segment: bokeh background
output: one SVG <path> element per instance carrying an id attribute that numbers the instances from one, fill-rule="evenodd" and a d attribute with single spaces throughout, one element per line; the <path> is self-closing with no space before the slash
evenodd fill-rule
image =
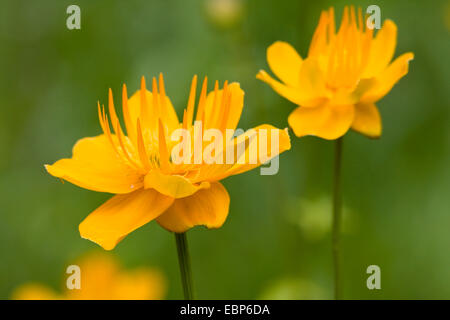
<path id="1" fill-rule="evenodd" d="M 264 51 L 275 40 L 289 41 L 304 57 L 321 10 L 333 4 L 339 17 L 347 1 L 238 0 L 152 1 L 15 1 L 2 1 L 0 16 L 0 298 L 6 299 L 17 286 L 32 281 L 60 290 L 66 267 L 87 252 L 99 250 L 95 244 L 79 238 L 78 223 L 110 196 L 85 190 L 54 178 L 46 173 L 43 165 L 71 155 L 71 148 L 80 137 L 99 135 L 96 101 L 106 102 L 109 86 L 119 99 L 122 82 L 127 83 L 130 93 L 137 89 L 141 75 L 148 77 L 164 72 L 167 91 L 180 115 L 186 103 L 191 78 L 194 74 L 211 79 L 239 81 L 246 92 L 245 107 L 239 126 L 245 129 L 263 123 L 287 127 L 287 116 L 295 106 L 278 96 L 265 84 L 255 79 L 258 69 L 267 68 Z M 450 104 L 450 37 L 450 1 L 374 1 L 353 1 L 364 8 L 371 4 L 380 5 L 382 19 L 392 18 L 399 28 L 397 54 L 409 51 L 416 53 L 409 72 L 379 104 L 385 129 L 380 140 L 371 140 L 352 132 L 345 137 L 343 166 L 345 215 L 343 248 L 344 297 L 351 299 L 384 299 L 450 298 Z M 274 176 L 260 176 L 258 170 L 224 180 L 231 197 L 230 215 L 222 229 L 210 231 L 200 227 L 188 232 L 197 297 L 206 299 L 303 298 L 313 299 L 332 298 L 332 268 L 330 236 L 333 143 L 312 137 L 299 139 L 292 137 L 292 150 L 280 156 L 280 172 Z M 125 268 L 150 266 L 164 273 L 168 283 L 168 298 L 182 298 L 174 236 L 151 222 L 129 235 L 113 252 Z M 373 264 L 381 266 L 381 290 L 366 289 L 366 267 Z M 72 3 L 81 7 L 81 30 L 68 30 L 66 9 Z"/>

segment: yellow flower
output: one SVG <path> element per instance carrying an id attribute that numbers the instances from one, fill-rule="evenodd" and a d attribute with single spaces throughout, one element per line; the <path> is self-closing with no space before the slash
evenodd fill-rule
<path id="1" fill-rule="evenodd" d="M 290 114 L 288 121 L 297 137 L 312 135 L 331 140 L 336 139 L 344 135 L 350 128 L 369 137 L 375 138 L 380 136 L 382 129 L 380 115 L 375 103 L 387 94 L 398 80 L 407 74 L 409 61 L 413 59 L 413 53 L 405 53 L 391 63 L 396 46 L 397 28 L 393 21 L 387 20 L 374 38 L 373 30 L 364 26 L 363 16 L 360 7 L 356 18 L 354 6 L 345 8 L 339 32 L 335 32 L 334 12 L 333 8 L 323 12 L 311 42 L 307 58 L 303 60 L 293 47 L 284 42 L 276 42 L 267 49 L 267 61 L 272 71 L 282 82 L 275 80 L 262 70 L 258 73 L 257 78 L 267 83 L 279 94 L 299 106 Z"/>
<path id="2" fill-rule="evenodd" d="M 123 300 L 127 299 L 136 300 L 156 300 L 164 298 L 166 291 L 166 285 L 164 277 L 158 271 L 151 269 L 141 268 L 126 272 L 121 270 L 116 260 L 110 256 L 102 254 L 98 255 L 91 254 L 80 260 L 77 264 L 80 268 L 80 289 L 66 289 L 61 293 L 57 292 L 50 288 L 38 283 L 30 283 L 20 286 L 13 291 L 12 298 L 18 300 L 116 300 Z"/>
<path id="3" fill-rule="evenodd" d="M 232 148 L 245 145 L 244 154 L 235 154 L 233 164 L 207 163 L 196 159 L 200 147 L 200 155 L 209 148 L 196 131 L 197 125 L 193 124 L 197 77 L 193 78 L 187 107 L 180 123 L 170 100 L 166 95 L 162 75 L 160 75 L 159 88 L 155 77 L 152 82 L 152 92 L 147 91 L 144 77 L 141 82 L 141 88 L 129 100 L 124 84 L 122 98 L 123 113 L 127 136 L 123 131 L 115 111 L 111 89 L 109 93 L 109 112 L 114 134 L 111 130 L 108 117 L 98 104 L 99 116 L 103 134 L 79 140 L 74 146 L 72 158 L 59 160 L 54 165 L 46 165 L 47 171 L 52 175 L 68 181 L 80 187 L 96 191 L 116 194 L 87 217 L 79 226 L 81 236 L 97 243 L 107 250 L 113 249 L 126 235 L 154 219 L 167 230 L 180 233 L 198 225 L 203 225 L 209 228 L 218 228 L 224 223 L 228 214 L 230 200 L 227 191 L 219 181 L 231 175 L 235 175 L 257 167 L 268 160 L 258 155 L 257 162 L 238 161 L 251 156 L 252 146 L 267 136 L 269 146 L 273 131 L 279 136 L 279 148 L 273 152 L 271 147 L 267 155 L 271 158 L 290 148 L 290 141 L 286 130 L 280 130 L 268 125 L 262 125 L 250 130 L 251 134 L 242 135 L 223 143 L 223 149 L 215 152 L 226 154 Z M 226 84 L 220 91 L 217 80 L 213 91 L 207 95 L 207 78 L 204 79 L 195 119 L 206 129 L 217 129 L 222 133 L 236 128 L 242 112 L 244 94 L 238 83 Z M 171 137 L 178 128 L 194 134 L 193 143 L 186 143 L 193 155 L 186 163 L 176 163 L 172 157 L 172 149 L 179 145 Z"/>

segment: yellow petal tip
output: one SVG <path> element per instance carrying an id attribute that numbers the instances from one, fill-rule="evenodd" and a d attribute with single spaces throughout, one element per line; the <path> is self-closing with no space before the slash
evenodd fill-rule
<path id="1" fill-rule="evenodd" d="M 264 81 L 265 81 L 266 77 L 268 76 L 267 72 L 261 69 L 261 71 L 260 69 L 256 76 L 256 80 L 257 79 Z"/>
<path id="2" fill-rule="evenodd" d="M 408 54 L 407 52 L 408 58 L 407 60 L 409 61 L 414 60 L 415 56 L 414 57 L 414 53 L 410 52 Z"/>
<path id="3" fill-rule="evenodd" d="M 97 237 L 94 236 L 88 231 L 83 226 L 83 222 L 81 222 L 78 229 L 79 229 L 80 237 L 83 239 L 88 240 L 95 243 L 103 248 L 104 250 L 109 251 L 113 250 L 116 246 L 118 242 L 114 243 L 110 241 L 107 241 L 95 240 Z"/>

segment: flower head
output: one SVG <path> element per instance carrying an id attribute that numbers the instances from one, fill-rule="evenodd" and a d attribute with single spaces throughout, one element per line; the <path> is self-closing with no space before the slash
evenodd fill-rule
<path id="1" fill-rule="evenodd" d="M 213 91 L 207 94 L 207 78 L 203 83 L 195 116 L 194 111 L 197 82 L 197 76 L 193 78 L 189 99 L 180 123 L 170 100 L 166 95 L 163 78 L 160 74 L 159 83 L 153 78 L 151 92 L 146 89 L 145 78 L 141 82 L 141 88 L 129 99 L 124 84 L 122 95 L 122 109 L 126 132 L 122 128 L 114 107 L 112 92 L 109 90 L 109 116 L 98 104 L 98 112 L 103 134 L 79 140 L 74 146 L 72 158 L 59 160 L 54 164 L 45 166 L 49 173 L 86 189 L 116 194 L 87 217 L 79 226 L 81 236 L 97 243 L 107 250 L 113 249 L 126 235 L 154 219 L 168 231 L 183 232 L 197 225 L 203 225 L 209 228 L 218 228 L 225 222 L 229 207 L 229 195 L 219 180 L 253 169 L 291 147 L 287 132 L 268 125 L 261 125 L 235 138 L 227 133 L 236 129 L 242 111 L 244 94 L 238 83 L 226 83 L 221 90 L 217 81 Z M 261 143 L 264 139 L 271 147 L 265 156 L 261 156 Z M 207 142 L 206 132 L 214 133 L 215 139 L 212 147 Z M 222 160 L 231 154 L 231 161 L 207 161 L 202 155 L 209 155 L 215 160 Z M 243 161 L 254 156 L 256 161 Z M 181 143 L 173 137 L 183 138 Z M 279 139 L 273 141 L 274 136 Z"/>
<path id="2" fill-rule="evenodd" d="M 331 140 L 336 139 L 344 135 L 350 128 L 369 137 L 380 137 L 382 129 L 380 116 L 375 103 L 387 94 L 398 80 L 408 73 L 408 62 L 413 59 L 413 53 L 405 53 L 392 62 L 396 44 L 397 28 L 393 21 L 386 20 L 382 28 L 373 37 L 373 29 L 366 28 L 360 7 L 356 16 L 354 7 L 345 8 L 339 30 L 335 32 L 334 10 L 323 11 L 310 45 L 307 59 L 302 59 L 295 49 L 285 42 L 276 42 L 267 49 L 267 61 L 272 71 L 282 82 L 275 80 L 262 70 L 258 73 L 257 78 L 267 83 L 279 94 L 299 106 L 290 114 L 288 121 L 297 137 L 312 135 Z"/>
<path id="3" fill-rule="evenodd" d="M 164 298 L 166 290 L 166 284 L 163 275 L 157 270 L 146 268 L 140 268 L 129 271 L 125 271 L 121 269 L 118 262 L 111 256 L 103 254 L 89 254 L 78 261 L 76 264 L 80 269 L 80 289 L 66 289 L 61 293 L 39 283 L 29 283 L 22 285 L 15 289 L 12 295 L 12 299 L 23 300 L 122 300 L 126 299 L 139 300 L 156 300 Z"/>

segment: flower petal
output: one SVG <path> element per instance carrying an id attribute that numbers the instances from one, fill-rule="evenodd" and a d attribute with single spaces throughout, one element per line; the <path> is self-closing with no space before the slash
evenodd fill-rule
<path id="1" fill-rule="evenodd" d="M 337 106 L 329 104 L 324 104 L 315 108 L 308 108 L 298 107 L 289 115 L 288 120 L 289 125 L 291 126 L 296 136 L 300 137 L 310 135 L 317 136 L 329 140 L 334 140 L 344 135 L 349 129 L 354 117 L 354 105 L 343 105 Z"/>
<path id="2" fill-rule="evenodd" d="M 264 70 L 260 70 L 256 77 L 256 78 L 265 82 L 271 86 L 278 94 L 287 99 L 293 103 L 307 107 L 315 106 L 323 102 L 326 99 L 323 97 L 316 97 L 311 95 L 311 93 L 307 92 L 301 88 L 297 87 L 292 87 L 284 84 L 274 79 L 267 74 Z"/>
<path id="3" fill-rule="evenodd" d="M 302 63 L 302 59 L 295 49 L 289 44 L 287 42 L 277 41 L 267 48 L 267 61 L 271 70 L 280 80 L 289 85 L 294 87 L 298 86 L 300 70 Z"/>
<path id="4" fill-rule="evenodd" d="M 376 84 L 362 96 L 361 101 L 362 103 L 366 103 L 375 102 L 379 100 L 384 97 L 401 78 L 408 73 L 409 61 L 413 59 L 414 57 L 413 53 L 406 53 L 400 56 L 385 69 L 376 79 Z"/>
<path id="5" fill-rule="evenodd" d="M 142 189 L 129 194 L 114 196 L 94 211 L 79 225 L 79 229 L 81 237 L 92 241 L 100 245 L 106 250 L 111 250 L 128 234 L 159 216 L 173 203 L 173 198 L 165 196 L 154 190 L 146 190 Z"/>
<path id="6" fill-rule="evenodd" d="M 222 226 L 228 215 L 230 199 L 227 190 L 218 182 L 214 182 L 209 189 L 203 189 L 188 197 L 180 199 L 176 199 L 171 207 L 163 214 L 157 218 L 157 222 L 166 229 L 173 232 L 182 233 L 195 226 L 203 225 L 209 228 L 218 228 Z"/>
<path id="7" fill-rule="evenodd" d="M 99 136 L 80 139 L 75 145 L 73 149 L 73 155 L 71 159 L 62 159 L 51 165 L 45 165 L 45 167 L 50 174 L 54 176 L 68 181 L 80 187 L 91 190 L 101 192 L 106 192 L 118 194 L 128 193 L 143 187 L 143 177 L 140 172 L 119 156 L 113 149 L 108 139 L 104 134 Z"/>
<path id="8" fill-rule="evenodd" d="M 164 112 L 161 112 L 161 119 L 163 123 L 167 126 L 169 134 L 170 133 L 179 127 L 179 121 L 177 115 L 169 97 L 166 96 L 165 103 L 165 108 Z M 137 90 L 131 97 L 128 101 L 128 107 L 129 109 L 131 122 L 136 125 L 138 117 L 141 117 L 141 99 L 140 90 Z M 155 117 L 156 109 L 153 104 L 154 101 L 152 92 L 146 90 L 146 102 L 148 106 L 150 116 Z M 160 96 L 158 93 L 158 98 L 160 101 Z M 153 130 L 154 130 L 158 127 L 156 126 Z"/>
<path id="9" fill-rule="evenodd" d="M 232 166 L 224 166 L 224 170 L 218 170 L 215 175 L 212 176 L 208 179 L 220 180 L 232 175 L 236 175 L 256 168 L 266 163 L 283 152 L 291 148 L 290 138 L 286 127 L 286 130 L 279 129 L 267 124 L 263 124 L 247 131 L 243 134 L 235 138 L 232 145 L 227 148 L 231 147 L 235 150 L 234 155 L 234 161 Z M 273 141 L 272 138 L 277 139 L 278 136 L 278 141 Z"/>
<path id="10" fill-rule="evenodd" d="M 175 198 L 181 198 L 189 196 L 193 194 L 201 189 L 209 188 L 210 186 L 208 182 L 203 182 L 196 184 L 194 184 L 189 180 L 182 176 L 178 175 L 168 175 L 164 174 L 158 170 L 151 170 L 145 177 L 144 181 L 144 185 L 145 189 L 154 189 L 163 194 Z"/>
<path id="11" fill-rule="evenodd" d="M 306 97 L 306 92 L 309 96 L 309 100 L 321 101 L 325 98 L 332 96 L 326 93 L 326 85 L 325 78 L 321 69 L 318 58 L 307 58 L 303 63 L 300 70 L 299 79 L 299 89 L 303 91 Z M 308 102 L 307 104 L 298 104 L 304 106 L 309 106 Z M 314 107 L 317 103 L 313 105 Z"/>
<path id="12" fill-rule="evenodd" d="M 359 104 L 355 105 L 355 114 L 353 122 L 351 127 L 354 130 L 371 138 L 377 138 L 381 136 L 382 128 L 381 118 L 377 107 L 372 102 L 367 104 Z"/>
<path id="13" fill-rule="evenodd" d="M 226 121 L 225 129 L 236 129 L 241 116 L 242 111 L 244 104 L 244 91 L 240 88 L 240 84 L 236 82 L 229 84 L 227 89 L 231 96 L 231 102 L 229 107 L 228 118 Z M 218 122 L 223 121 L 216 114 L 220 112 L 220 108 L 214 108 L 214 102 L 222 100 L 223 93 L 223 89 L 217 91 L 217 101 L 215 97 L 214 91 L 210 92 L 207 97 L 205 105 L 205 119 L 213 119 L 219 121 L 213 121 L 207 124 L 206 129 L 210 128 L 219 129 L 219 125 Z"/>
<path id="14" fill-rule="evenodd" d="M 386 20 L 384 23 L 382 28 L 378 32 L 375 38 L 372 42 L 370 50 L 369 58 L 365 69 L 362 76 L 364 78 L 370 78 L 376 76 L 382 72 L 387 66 L 392 59 L 394 54 L 396 45 L 397 37 L 397 27 L 392 20 Z"/>
<path id="15" fill-rule="evenodd" d="M 335 95 L 333 98 L 333 104 L 340 105 L 345 105 L 354 104 L 358 103 L 363 95 L 377 85 L 377 82 L 375 78 L 368 79 L 361 79 L 354 90 L 350 92 L 348 90 L 342 89 L 337 90 Z"/>

